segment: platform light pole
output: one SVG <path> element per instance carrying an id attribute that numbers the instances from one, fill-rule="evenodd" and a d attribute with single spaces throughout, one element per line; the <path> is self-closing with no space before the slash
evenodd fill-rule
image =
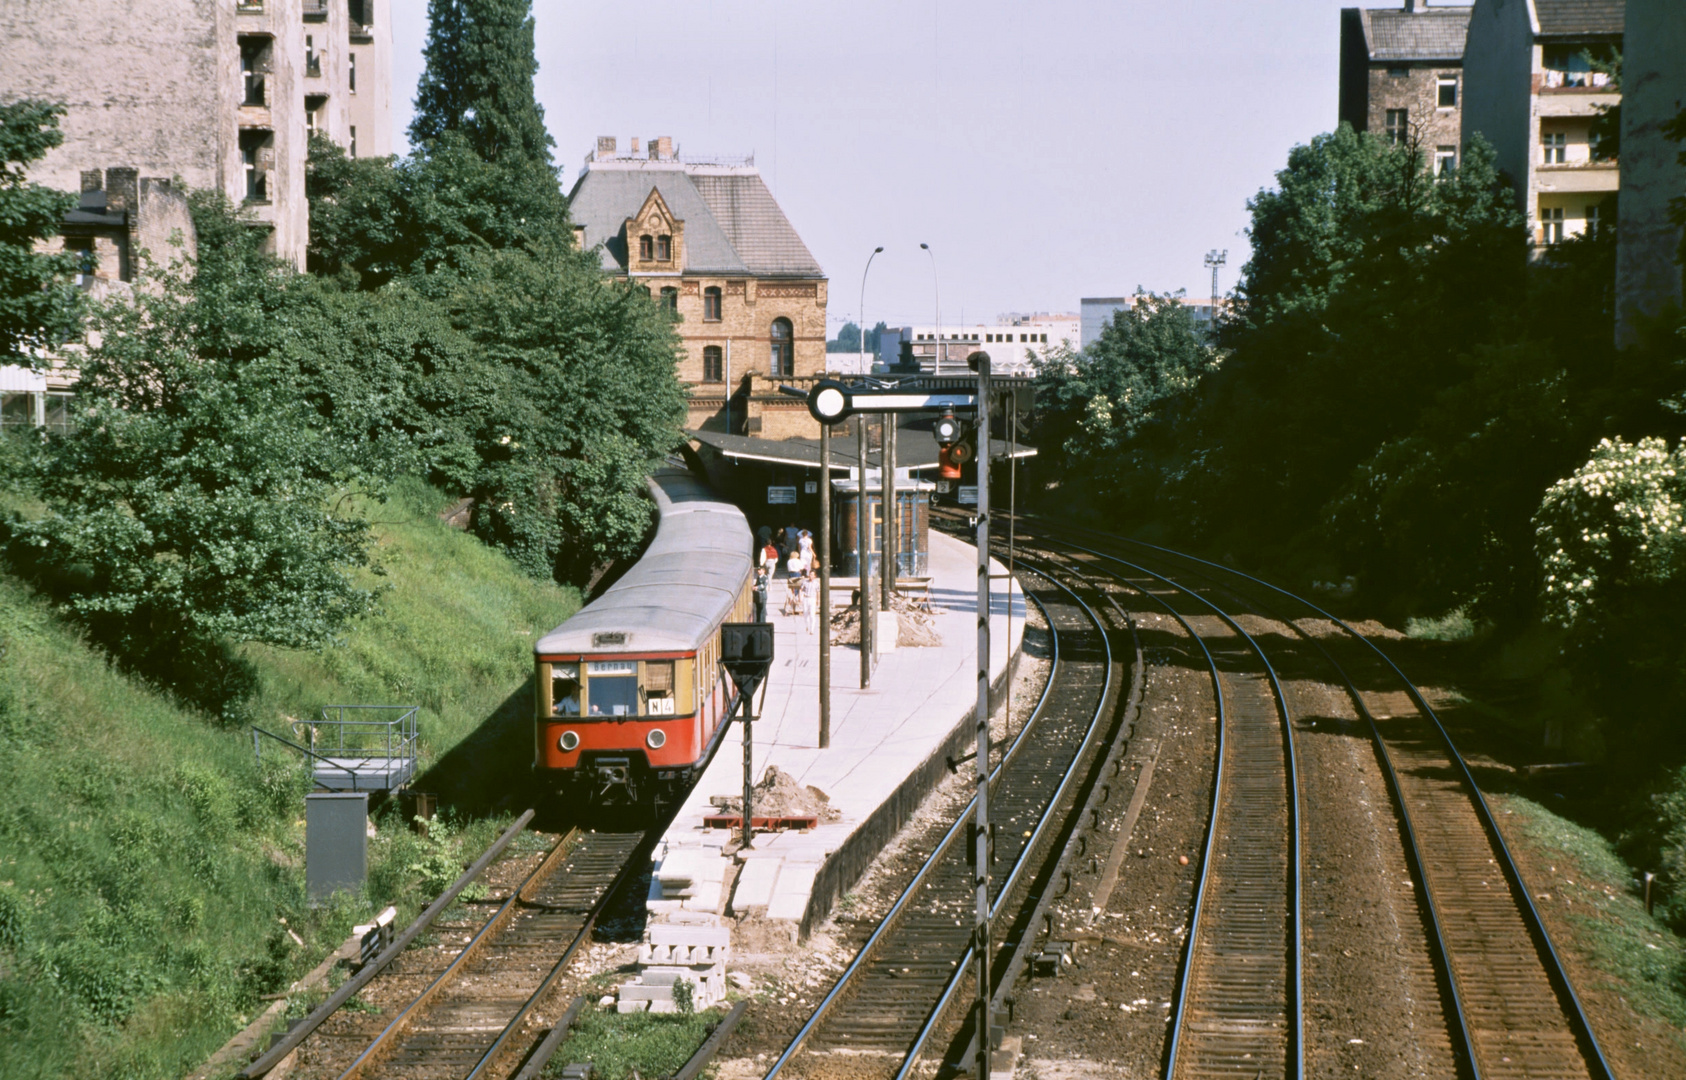
<path id="1" fill-rule="evenodd" d="M 940 303 L 940 279 L 934 254 L 928 244 L 922 242 L 919 247 L 926 252 L 930 259 L 933 270 L 933 274 L 935 298 L 935 341 L 933 353 L 933 369 L 932 374 L 940 374 L 940 366 L 942 351 Z"/>
<path id="2" fill-rule="evenodd" d="M 821 422 L 820 427 L 820 536 L 818 557 L 820 568 L 818 625 L 820 634 L 819 649 L 819 716 L 818 747 L 825 750 L 830 744 L 830 644 L 831 622 L 830 618 L 831 540 L 831 424 Z"/>
<path id="3" fill-rule="evenodd" d="M 863 375 L 870 374 L 865 358 L 866 322 L 864 311 L 864 294 L 867 277 L 872 262 L 876 255 L 883 252 L 883 246 L 877 246 L 869 257 L 863 272 L 858 316 L 861 320 L 859 330 L 859 348 L 857 368 L 857 375 Z"/>
<path id="4" fill-rule="evenodd" d="M 990 733 L 990 654 L 989 489 L 988 485 L 991 372 L 989 353 L 979 350 L 969 356 L 977 370 L 977 522 L 976 526 L 977 564 L 977 590 L 976 809 L 973 838 L 975 865 L 976 910 L 975 919 L 977 1069 L 980 1080 L 990 1075 L 991 1048 L 990 957 L 991 947 L 988 789 Z"/>
<path id="5" fill-rule="evenodd" d="M 858 414 L 853 418 L 857 436 L 857 511 L 856 515 L 859 642 L 861 655 L 860 690 L 870 689 L 872 662 L 872 647 L 874 606 L 871 584 L 870 565 L 867 479 L 866 474 L 867 452 L 867 424 L 865 415 Z"/>

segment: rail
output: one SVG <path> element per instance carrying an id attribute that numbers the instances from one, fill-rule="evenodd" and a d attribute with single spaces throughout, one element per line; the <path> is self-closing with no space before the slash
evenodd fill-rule
<path id="1" fill-rule="evenodd" d="M 522 814 L 482 855 L 371 962 L 345 983 L 262 1055 L 238 1074 L 241 1080 L 257 1080 L 268 1073 L 393 960 L 451 904 L 467 885 L 477 878 L 533 818 L 535 811 L 530 809 Z"/>
<path id="2" fill-rule="evenodd" d="M 1499 856 L 1500 866 L 1530 934 L 1541 954 L 1547 979 L 1566 1004 L 1567 1019 L 1596 1080 L 1614 1080 L 1614 1076 L 1581 1003 L 1482 790 L 1443 723 L 1415 685 L 1374 642 L 1341 619 L 1315 603 L 1260 578 L 1211 561 L 1138 540 L 1091 530 L 1082 530 L 1191 562 L 1251 583 L 1303 606 L 1340 628 L 1343 633 L 1372 652 L 1396 676 L 1419 711 L 1429 721 L 1455 766 L 1456 773 L 1470 794 L 1483 831 Z M 1460 1034 L 1469 1041 L 1467 1019 L 1460 1007 L 1457 1011 Z M 1481 1069 L 1467 1040 L 1469 1068 L 1479 1078 Z M 1455 1002 L 1459 993 L 1455 980 L 1450 981 Z M 1404 802 L 1396 786 L 1392 792 Z M 1417 862 L 1415 849 L 1411 861 Z"/>
<path id="3" fill-rule="evenodd" d="M 763 1080 L 773 1080 L 800 1050 L 864 968 L 880 943 L 892 933 L 911 900 L 924 886 L 939 864 L 943 856 L 962 833 L 975 812 L 975 796 L 957 815 L 954 823 L 943 837 L 843 972 L 765 1075 Z M 1007 762 L 1016 752 L 1035 725 L 1028 720 L 990 775 L 990 781 L 994 783 Z M 1032 721 L 1041 712 L 1048 699 L 1052 684 L 1050 677 L 1031 713 Z M 1050 671 L 1057 666 L 1059 659 L 1059 635 L 1053 634 Z M 1027 594 L 1029 599 L 1041 606 L 1040 602 Z"/>

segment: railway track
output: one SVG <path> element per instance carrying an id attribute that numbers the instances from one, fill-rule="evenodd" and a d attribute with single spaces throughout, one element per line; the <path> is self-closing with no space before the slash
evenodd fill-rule
<path id="1" fill-rule="evenodd" d="M 1050 677 L 1038 704 L 991 774 L 991 817 L 996 826 L 991 881 L 991 914 L 998 924 L 1020 927 L 996 954 L 995 972 L 1014 972 L 1021 946 L 1027 942 L 1022 919 L 1046 893 L 1074 824 L 1068 809 L 1082 800 L 1126 710 L 1117 709 L 1120 662 L 1115 642 L 1134 634 L 1127 625 L 1110 626 L 1078 590 L 1045 577 L 1041 586 L 1025 590 L 1046 616 L 1055 647 Z M 907 1076 L 937 1038 L 954 1032 L 953 1044 L 965 1045 L 971 1032 L 955 1017 L 972 961 L 974 872 L 966 857 L 966 826 L 973 812 L 968 804 L 856 957 L 766 1075 L 824 1076 L 834 1061 L 838 1072 L 858 1077 L 875 1058 L 886 1075 Z"/>
<path id="2" fill-rule="evenodd" d="M 344 1009 L 332 999 L 305 1021 L 309 1033 L 294 1042 L 300 1061 L 295 1075 L 337 1080 L 389 1077 L 411 1080 L 466 1080 L 509 1075 L 515 1062 L 528 1048 L 521 1040 L 527 1023 L 590 934 L 596 920 L 658 833 L 573 831 L 561 838 L 454 956 L 431 949 L 401 950 L 377 961 L 386 967 L 377 977 L 420 989 L 377 1013 Z M 241 1074 L 247 1078 L 262 1077 L 276 1064 L 274 1050 Z"/>
<path id="3" fill-rule="evenodd" d="M 1449 1000 L 1448 1037 L 1464 1075 L 1499 1080 L 1535 1077 L 1608 1079 L 1612 1074 L 1483 795 L 1446 730 L 1416 687 L 1371 640 L 1313 603 L 1232 569 L 1127 539 L 1066 529 L 1053 531 L 1082 557 L 1177 584 L 1216 608 L 1212 596 L 1221 595 L 1232 614 L 1253 614 L 1281 625 L 1334 676 L 1329 682 L 1344 688 L 1368 728 L 1394 803 L 1404 855 L 1413 872 L 1431 951 Z"/>
<path id="4" fill-rule="evenodd" d="M 1224 609 L 1164 577 L 1132 564 L 1113 568 L 1049 547 L 1044 557 L 1066 561 L 1075 573 L 1107 579 L 1149 599 L 1168 612 L 1200 646 L 1210 670 L 1216 699 L 1218 737 L 1212 804 L 1166 1054 L 1166 1075 L 1174 1078 L 1211 1076 L 1298 1077 L 1304 1073 L 1300 892 L 1301 862 L 1297 772 L 1290 714 L 1278 677 L 1263 649 Z"/>

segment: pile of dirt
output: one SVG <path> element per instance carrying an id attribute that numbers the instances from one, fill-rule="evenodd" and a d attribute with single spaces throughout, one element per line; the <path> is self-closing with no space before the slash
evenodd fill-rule
<path id="1" fill-rule="evenodd" d="M 942 645 L 942 638 L 937 630 L 934 615 L 899 594 L 893 596 L 890 609 L 896 613 L 898 626 L 897 647 L 936 647 Z M 859 610 L 853 606 L 832 612 L 832 644 L 859 644 Z"/>
<path id="2" fill-rule="evenodd" d="M 817 816 L 822 823 L 840 820 L 842 814 L 830 805 L 828 796 L 817 787 L 800 785 L 793 777 L 770 764 L 761 781 L 755 784 L 752 814 L 758 818 L 764 816 L 778 817 Z M 709 801 L 723 813 L 741 813 L 742 796 L 715 796 Z"/>

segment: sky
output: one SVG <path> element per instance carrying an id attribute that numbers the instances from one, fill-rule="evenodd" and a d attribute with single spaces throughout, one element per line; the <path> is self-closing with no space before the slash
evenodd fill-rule
<path id="1" fill-rule="evenodd" d="M 1077 312 L 1081 298 L 1184 289 L 1193 297 L 1211 293 L 1205 253 L 1228 250 L 1219 291 L 1230 290 L 1247 255 L 1247 199 L 1272 182 L 1289 149 L 1336 125 L 1340 7 L 1355 0 L 862 0 L 627 2 L 535 0 L 538 93 L 566 187 L 571 187 L 598 135 L 672 137 L 682 156 L 749 155 L 828 277 L 830 333 L 862 311 L 862 276 L 874 247 L 883 246 L 865 279 L 864 312 L 869 323 L 931 324 L 940 292 L 943 325 L 979 325 L 1007 312 Z M 393 0 L 395 145 L 404 147 L 426 31 L 426 0 Z"/>

